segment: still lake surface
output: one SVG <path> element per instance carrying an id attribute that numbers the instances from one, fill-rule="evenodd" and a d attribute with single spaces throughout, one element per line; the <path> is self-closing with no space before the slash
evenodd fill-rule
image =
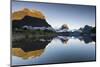
<path id="1" fill-rule="evenodd" d="M 77 37 L 71 37 L 65 36 L 67 37 L 63 36 L 59 36 L 52 38 L 53 37 L 49 38 L 41 38 L 37 39 L 35 38 L 34 40 L 34 38 L 30 40 L 31 39 L 27 40 L 24 40 L 24 39 L 20 41 L 17 41 L 13 42 L 14 47 L 13 45 L 12 48 L 12 66 L 17 65 L 31 65 L 42 64 L 57 63 L 74 62 L 89 61 L 95 61 L 96 59 L 95 52 L 96 48 L 94 47 L 96 47 L 94 39 L 91 37 L 85 37 L 81 36 Z"/>

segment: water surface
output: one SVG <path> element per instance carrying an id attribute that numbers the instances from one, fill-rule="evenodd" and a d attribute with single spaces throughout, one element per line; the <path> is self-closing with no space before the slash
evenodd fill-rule
<path id="1" fill-rule="evenodd" d="M 81 36 L 77 37 L 62 36 L 58 36 L 56 37 L 47 37 L 37 38 L 27 39 L 23 39 L 18 41 L 14 41 L 13 43 L 12 50 L 12 65 L 21 65 L 42 64 L 57 63 L 62 63 L 67 62 L 65 63 L 74 62 L 89 61 L 94 61 L 96 60 L 95 51 L 95 39 L 92 37 L 87 37 L 83 36 L 85 37 Z"/>

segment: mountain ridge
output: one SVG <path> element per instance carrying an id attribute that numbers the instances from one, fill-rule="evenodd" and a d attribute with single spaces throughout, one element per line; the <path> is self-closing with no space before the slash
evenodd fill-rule
<path id="1" fill-rule="evenodd" d="M 12 20 L 20 20 L 24 18 L 26 16 L 37 17 L 35 18 L 45 19 L 45 17 L 42 12 L 39 11 L 26 8 L 23 9 L 12 13 Z"/>
<path id="2" fill-rule="evenodd" d="M 23 9 L 22 9 L 18 11 L 12 13 L 12 26 L 13 30 L 17 28 L 17 29 L 21 29 L 25 28 L 29 29 L 34 30 L 33 28 L 35 27 L 42 28 L 43 27 L 47 28 L 51 28 L 53 27 L 49 24 L 48 23 L 46 20 L 45 16 L 43 15 L 45 14 L 41 14 L 43 13 L 39 11 L 34 9 L 35 10 L 31 9 L 25 8 Z"/>
<path id="3" fill-rule="evenodd" d="M 18 28 L 25 26 L 24 25 L 35 27 L 43 27 L 43 26 L 47 27 L 51 27 L 51 25 L 49 25 L 45 19 L 41 19 L 29 16 L 25 16 L 23 19 L 19 20 L 13 20 L 12 23 L 13 21 L 12 25 L 13 23 L 13 28 L 15 27 L 19 27 Z"/>

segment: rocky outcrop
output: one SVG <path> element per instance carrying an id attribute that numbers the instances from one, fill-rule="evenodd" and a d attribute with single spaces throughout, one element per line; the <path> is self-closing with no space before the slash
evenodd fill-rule
<path id="1" fill-rule="evenodd" d="M 28 9 L 29 8 L 25 8 L 19 11 L 14 12 L 12 15 L 12 20 L 20 20 L 24 18 L 25 16 L 29 16 L 41 19 L 44 19 L 45 17 L 40 11 Z"/>
<path id="2" fill-rule="evenodd" d="M 12 26 L 13 30 L 15 28 L 22 28 L 26 26 L 31 27 L 46 27 L 47 28 L 52 26 L 48 24 L 45 17 L 42 13 L 42 12 L 35 10 L 33 10 L 25 8 L 24 9 L 17 11 L 13 13 L 12 14 Z"/>

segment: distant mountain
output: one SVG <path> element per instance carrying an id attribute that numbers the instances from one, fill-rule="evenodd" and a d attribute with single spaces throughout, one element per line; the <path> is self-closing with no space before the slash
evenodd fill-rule
<path id="1" fill-rule="evenodd" d="M 69 28 L 67 24 L 63 24 L 57 31 L 58 32 L 68 32 Z"/>
<path id="2" fill-rule="evenodd" d="M 63 24 L 61 27 L 61 29 L 69 29 L 69 28 L 67 24 Z"/>
<path id="3" fill-rule="evenodd" d="M 40 11 L 27 9 L 28 8 L 25 8 L 19 11 L 15 11 L 17 12 L 12 13 L 12 26 L 13 30 L 15 28 L 21 28 L 34 29 L 34 28 L 41 29 L 54 29 L 51 27 L 52 26 L 48 24 L 45 17 Z"/>
<path id="4" fill-rule="evenodd" d="M 88 26 L 90 25 L 88 25 L 83 26 L 85 27 L 78 29 L 82 31 L 82 33 L 88 34 L 92 33 L 96 33 L 96 27 Z"/>

